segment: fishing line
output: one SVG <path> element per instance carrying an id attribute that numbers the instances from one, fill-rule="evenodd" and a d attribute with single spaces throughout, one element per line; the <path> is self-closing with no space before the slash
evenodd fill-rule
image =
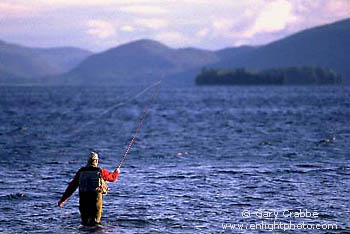
<path id="1" fill-rule="evenodd" d="M 107 110 L 103 112 L 96 118 L 82 125 L 77 129 L 73 131 L 70 135 L 71 136 L 78 132 L 82 129 L 88 126 L 96 121 L 96 120 L 101 118 L 109 113 L 115 109 L 125 105 L 129 103 L 138 98 L 144 94 L 149 90 L 158 85 L 160 85 L 162 79 L 152 84 L 148 87 L 147 87 L 140 92 L 134 96 L 122 102 L 116 104 Z"/>
<path id="2" fill-rule="evenodd" d="M 117 168 L 120 168 L 124 162 L 126 158 L 126 157 L 130 150 L 136 138 L 143 123 L 149 111 L 152 104 L 154 103 L 155 99 L 155 98 L 158 94 L 160 89 L 160 85 L 162 81 L 163 77 L 160 80 L 153 85 L 151 86 L 157 88 L 154 93 L 153 92 L 152 98 L 148 105 L 146 107 L 143 114 L 140 119 L 139 123 L 136 129 L 135 133 L 130 141 L 124 154 Z"/>

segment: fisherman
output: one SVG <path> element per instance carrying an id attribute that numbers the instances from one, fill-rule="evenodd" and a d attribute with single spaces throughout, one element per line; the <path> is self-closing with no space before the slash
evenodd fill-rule
<path id="1" fill-rule="evenodd" d="M 106 181 L 115 182 L 118 178 L 120 171 L 119 167 L 114 170 L 114 172 L 109 172 L 105 169 L 98 167 L 98 159 L 99 161 L 98 152 L 92 151 L 89 155 L 88 159 L 88 163 L 86 166 L 79 169 L 74 178 L 69 184 L 64 193 L 58 204 L 59 207 L 62 208 L 67 199 L 73 194 L 75 190 L 79 187 L 79 207 L 82 223 L 83 225 L 87 225 L 89 226 L 99 224 L 101 219 L 102 209 L 102 195 L 108 193 L 108 186 Z"/>

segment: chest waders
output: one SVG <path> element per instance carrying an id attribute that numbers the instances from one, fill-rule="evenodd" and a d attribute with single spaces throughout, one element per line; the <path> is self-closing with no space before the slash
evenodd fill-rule
<path id="1" fill-rule="evenodd" d="M 102 195 L 108 193 L 108 188 L 107 184 L 101 177 L 101 172 L 100 174 L 101 169 L 97 167 L 85 167 L 81 169 L 79 179 L 79 194 L 80 198 L 79 203 L 79 208 L 81 216 L 82 222 L 85 225 L 93 225 L 100 222 L 101 218 L 102 210 Z"/>

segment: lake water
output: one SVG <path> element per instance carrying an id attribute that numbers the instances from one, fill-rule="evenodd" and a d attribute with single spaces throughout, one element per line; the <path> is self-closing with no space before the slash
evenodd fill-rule
<path id="1" fill-rule="evenodd" d="M 272 87 L 194 87 L 174 88 L 162 87 L 123 166 L 117 183 L 109 183 L 110 193 L 104 197 L 102 226 L 94 229 L 83 227 L 80 223 L 77 191 L 60 210 L 57 203 L 68 184 L 78 169 L 86 164 L 86 158 L 91 148 L 100 152 L 100 166 L 112 171 L 119 162 L 154 91 L 148 92 L 136 99 L 132 99 L 145 87 L 112 88 L 0 87 L 0 164 L 0 233 L 198 233 L 258 233 L 263 232 L 304 233 L 339 233 L 350 232 L 350 150 L 350 87 Z M 277 230 L 269 231 L 274 223 L 282 225 L 273 227 L 291 229 L 286 231 Z M 241 225 L 242 230 L 237 229 L 234 225 Z M 318 214 L 311 217 L 309 213 Z"/>

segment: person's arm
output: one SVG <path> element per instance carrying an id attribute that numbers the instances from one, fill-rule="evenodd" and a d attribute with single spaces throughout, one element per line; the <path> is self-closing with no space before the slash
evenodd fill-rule
<path id="1" fill-rule="evenodd" d="M 118 168 L 115 169 L 114 172 L 108 172 L 106 169 L 102 168 L 101 171 L 101 175 L 103 180 L 111 182 L 115 182 L 118 178 L 120 171 L 120 169 Z"/>
<path id="2" fill-rule="evenodd" d="M 73 180 L 70 182 L 60 200 L 58 203 L 59 208 L 60 207 L 63 207 L 64 204 L 68 198 L 72 195 L 79 185 L 79 181 L 80 169 L 76 174 Z"/>

